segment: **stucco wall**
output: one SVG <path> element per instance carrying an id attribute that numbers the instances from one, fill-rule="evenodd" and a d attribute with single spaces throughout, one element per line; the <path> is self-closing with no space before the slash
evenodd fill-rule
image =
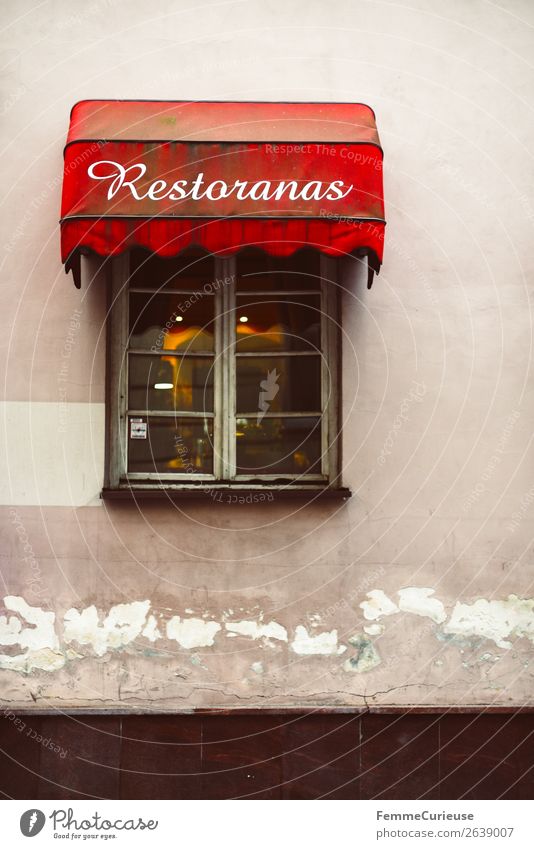
<path id="1" fill-rule="evenodd" d="M 3 118 L 0 322 L 2 366 L 1 573 L 5 617 L 0 619 L 0 687 L 4 703 L 38 709 L 59 706 L 189 709 L 207 705 L 523 704 L 531 701 L 534 658 L 532 380 L 531 374 L 533 230 L 532 3 L 510 0 L 503 9 L 482 0 L 392 2 L 229 2 L 206 5 L 181 2 L 12 2 L 3 3 L 1 113 Z M 344 477 L 354 494 L 348 503 L 232 505 L 205 500 L 174 505 L 103 504 L 99 498 L 103 469 L 104 291 L 86 266 L 84 288 L 78 293 L 60 265 L 58 225 L 63 147 L 71 104 L 81 98 L 355 100 L 374 106 L 385 153 L 387 228 L 385 264 L 370 293 L 348 262 L 344 275 Z"/>

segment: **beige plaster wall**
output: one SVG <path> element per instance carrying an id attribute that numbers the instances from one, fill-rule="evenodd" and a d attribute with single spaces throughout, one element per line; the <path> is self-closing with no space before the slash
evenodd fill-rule
<path id="1" fill-rule="evenodd" d="M 530 704 L 534 664 L 532 377 L 533 164 L 531 151 L 533 4 L 511 0 L 504 10 L 483 0 L 392 2 L 223 2 L 5 2 L 1 31 L 2 184 L 0 338 L 3 384 L 0 490 L 1 552 L 0 684 L 3 703 L 35 709 L 72 707 L 187 710 L 198 706 Z M 385 186 L 388 224 L 384 268 L 370 293 L 349 262 L 344 271 L 344 476 L 354 495 L 348 503 L 228 505 L 209 500 L 173 505 L 104 505 L 99 498 L 103 467 L 104 287 L 86 283 L 78 293 L 60 265 L 58 227 L 62 158 L 70 106 L 81 98 L 359 100 L 375 107 L 385 154 Z"/>

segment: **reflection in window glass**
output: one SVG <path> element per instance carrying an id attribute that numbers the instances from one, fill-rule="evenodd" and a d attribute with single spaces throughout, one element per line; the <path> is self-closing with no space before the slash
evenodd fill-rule
<path id="1" fill-rule="evenodd" d="M 236 477 L 301 478 L 329 476 L 329 459 L 322 463 L 321 452 L 328 442 L 331 383 L 324 359 L 330 356 L 335 334 L 322 337 L 323 314 L 334 302 L 326 296 L 320 276 L 321 254 L 305 248 L 288 257 L 275 257 L 255 249 L 239 254 L 226 266 L 208 255 L 191 252 L 167 260 L 137 249 L 132 253 L 129 289 L 121 302 L 128 310 L 127 399 L 121 409 L 127 420 L 128 472 L 144 475 L 151 473 L 189 476 L 214 475 L 226 484 Z M 212 434 L 216 433 L 221 456 L 214 457 Z M 220 280 L 215 280 L 215 268 L 220 269 Z M 121 336 L 125 325 L 116 324 Z"/>
<path id="2" fill-rule="evenodd" d="M 286 350 L 290 351 L 315 349 L 320 351 L 321 313 L 319 296 L 295 296 L 286 298 L 279 296 L 249 296 L 238 296 L 236 306 L 236 321 L 237 351 Z"/>
<path id="3" fill-rule="evenodd" d="M 320 418 L 264 418 L 260 421 L 256 418 L 241 418 L 236 419 L 237 473 L 243 475 L 252 475 L 259 474 L 278 475 L 321 474 L 321 435 Z"/>
<path id="4" fill-rule="evenodd" d="M 321 412 L 321 357 L 317 356 L 265 357 L 238 357 L 236 361 L 236 396 L 237 412 L 242 413 L 255 411 L 264 412 Z"/>
<path id="5" fill-rule="evenodd" d="M 193 357 L 157 356 L 130 354 L 128 374 L 129 396 L 129 409 L 141 410 L 213 412 L 213 360 L 209 357 Z"/>
<path id="6" fill-rule="evenodd" d="M 128 468 L 130 472 L 188 474 L 213 473 L 213 443 L 212 420 L 199 418 L 192 419 L 169 417 L 165 418 L 151 417 L 136 418 L 130 417 L 128 423 Z"/>
<path id="7" fill-rule="evenodd" d="M 197 351 L 214 351 L 214 296 L 204 294 L 185 296 L 163 294 L 153 295 L 145 293 L 130 293 L 130 322 L 129 327 L 130 339 L 129 343 L 131 348 L 160 348 L 166 350 Z"/>

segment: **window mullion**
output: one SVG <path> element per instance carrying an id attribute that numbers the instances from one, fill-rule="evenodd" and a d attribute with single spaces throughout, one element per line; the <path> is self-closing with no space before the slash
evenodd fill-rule
<path id="1" fill-rule="evenodd" d="M 216 444 L 215 475 L 217 479 L 229 480 L 235 474 L 235 448 L 233 444 L 235 431 L 235 366 L 233 362 L 233 314 L 235 298 L 234 290 L 235 280 L 235 258 L 217 258 L 215 265 L 216 277 L 223 282 L 217 290 L 216 372 L 216 399 L 215 424 L 217 437 Z"/>
<path id="2" fill-rule="evenodd" d="M 111 302 L 109 306 L 108 337 L 107 335 L 109 369 L 107 378 L 109 407 L 108 438 L 107 486 L 116 487 L 125 475 L 127 466 L 127 392 L 128 298 L 129 254 L 126 252 L 112 259 L 111 270 Z"/>
<path id="3" fill-rule="evenodd" d="M 221 479 L 224 475 L 225 440 L 226 442 L 225 425 L 224 399 L 225 391 L 224 360 L 225 337 L 224 324 L 224 286 L 219 286 L 215 292 L 215 336 L 214 351 L 215 355 L 214 364 L 214 472 L 215 479 Z M 223 258 L 214 258 L 214 278 L 219 280 L 224 279 L 225 271 Z"/>
<path id="4" fill-rule="evenodd" d="M 225 472 L 224 477 L 228 480 L 234 479 L 236 472 L 236 447 L 235 443 L 236 423 L 236 375 L 235 352 L 235 315 L 236 293 L 236 256 L 231 256 L 226 261 L 226 277 L 230 282 L 224 286 L 225 294 L 225 353 L 224 358 L 226 381 L 225 408 L 226 439 Z"/>
<path id="5" fill-rule="evenodd" d="M 339 466 L 338 416 L 339 394 L 338 390 L 339 372 L 338 354 L 339 334 L 339 327 L 337 273 L 337 263 L 333 257 L 321 255 L 322 298 L 322 350 L 323 354 L 322 377 L 323 412 L 322 434 L 323 472 L 328 478 L 330 483 L 334 483 L 338 478 Z"/>

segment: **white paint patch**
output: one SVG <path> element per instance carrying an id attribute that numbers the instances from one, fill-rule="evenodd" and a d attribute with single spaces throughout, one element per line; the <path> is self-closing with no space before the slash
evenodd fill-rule
<path id="1" fill-rule="evenodd" d="M 399 609 L 402 611 L 429 618 L 438 624 L 444 622 L 447 616 L 443 603 L 439 600 L 431 597 L 435 592 L 432 588 L 418 587 L 408 587 L 399 590 Z"/>
<path id="2" fill-rule="evenodd" d="M 286 628 L 274 621 L 265 624 L 250 620 L 243 620 L 241 621 L 225 623 L 225 629 L 229 632 L 228 636 L 247 636 L 254 640 L 262 638 L 271 639 L 288 642 L 288 636 Z"/>
<path id="3" fill-rule="evenodd" d="M 251 668 L 253 672 L 259 675 L 262 675 L 264 671 L 264 667 L 262 662 L 258 661 L 251 664 Z"/>
<path id="4" fill-rule="evenodd" d="M 94 605 L 86 608 L 81 611 L 72 608 L 65 613 L 64 620 L 64 638 L 67 643 L 76 642 L 80 645 L 91 645 L 97 656 L 103 656 L 109 649 L 121 649 L 137 638 L 142 632 L 150 605 L 149 600 L 114 605 L 100 625 L 98 611 Z"/>
<path id="5" fill-rule="evenodd" d="M 51 672 L 61 669 L 65 664 L 65 656 L 59 651 L 54 651 L 48 648 L 44 648 L 39 650 L 30 650 L 23 654 L 14 656 L 4 655 L 0 655 L 0 668 L 19 672 L 27 674 L 36 669 L 44 671 Z"/>
<path id="6" fill-rule="evenodd" d="M 338 636 L 337 629 L 327 632 L 323 632 L 313 636 L 309 634 L 305 627 L 298 625 L 295 631 L 295 638 L 291 645 L 291 649 L 296 653 L 300 655 L 336 655 L 341 654 L 346 650 L 346 646 L 338 646 Z"/>
<path id="7" fill-rule="evenodd" d="M 145 626 L 142 632 L 142 636 L 153 642 L 156 640 L 161 638 L 161 634 L 157 626 L 157 621 L 155 617 L 151 614 L 148 618 Z"/>
<path id="8" fill-rule="evenodd" d="M 3 601 L 6 609 L 17 614 L 34 627 L 28 628 L 23 628 L 19 620 L 15 617 L 0 617 L 0 638 L 3 644 L 11 645 L 18 644 L 22 647 L 34 650 L 44 648 L 59 649 L 59 641 L 55 629 L 55 613 L 31 606 L 20 596 L 6 596 Z"/>
<path id="9" fill-rule="evenodd" d="M 510 595 L 506 600 L 495 600 L 477 599 L 473 604 L 456 603 L 449 620 L 443 628 L 444 633 L 465 638 L 474 637 L 479 637 L 491 640 L 501 648 L 511 648 L 512 644 L 508 638 L 515 637 L 525 637 L 534 643 L 534 599 L 521 599 L 514 595 Z"/>
<path id="10" fill-rule="evenodd" d="M 181 647 L 186 649 L 193 648 L 211 646 L 214 644 L 214 637 L 221 629 L 221 625 L 217 622 L 194 618 L 182 620 L 179 616 L 173 616 L 167 623 L 166 630 L 167 638 L 176 640 Z"/>
<path id="11" fill-rule="evenodd" d="M 28 673 L 35 669 L 40 669 L 46 671 L 54 671 L 61 668 L 65 663 L 65 659 L 59 648 L 59 641 L 55 629 L 55 613 L 30 606 L 22 597 L 14 596 L 6 596 L 3 601 L 6 609 L 17 614 L 32 627 L 23 627 L 20 619 L 15 616 L 0 616 L 0 644 L 7 645 L 19 645 L 27 651 L 17 655 L 0 655 L 0 668 Z"/>
<path id="12" fill-rule="evenodd" d="M 105 403 L 4 401 L 0 403 L 0 504 L 63 506 L 101 506 L 100 493 L 103 483 L 105 432 Z"/>
<path id="13" fill-rule="evenodd" d="M 397 606 L 382 590 L 376 589 L 367 593 L 368 601 L 364 601 L 359 605 L 363 612 L 365 619 L 370 620 L 376 620 L 383 616 L 391 615 L 400 612 Z"/>
<path id="14" fill-rule="evenodd" d="M 384 626 L 378 623 L 375 623 L 364 627 L 363 629 L 365 633 L 371 636 L 377 636 L 382 634 L 385 630 Z"/>

